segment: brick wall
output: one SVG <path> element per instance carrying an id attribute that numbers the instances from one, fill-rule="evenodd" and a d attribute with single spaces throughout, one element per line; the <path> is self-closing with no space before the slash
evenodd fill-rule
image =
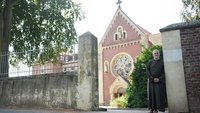
<path id="1" fill-rule="evenodd" d="M 181 29 L 180 32 L 182 49 L 183 59 L 184 70 L 186 83 L 186 88 L 188 99 L 188 103 L 190 112 L 195 113 L 199 113 L 200 111 L 200 27 L 196 27 L 192 28 L 189 28 Z"/>

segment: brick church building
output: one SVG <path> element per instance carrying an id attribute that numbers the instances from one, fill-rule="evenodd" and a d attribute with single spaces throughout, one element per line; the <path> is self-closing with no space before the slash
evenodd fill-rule
<path id="1" fill-rule="evenodd" d="M 125 95 L 125 91 L 127 86 L 129 82 L 128 80 L 129 74 L 133 71 L 134 67 L 134 63 L 136 59 L 137 56 L 141 53 L 142 49 L 142 45 L 146 47 L 148 47 L 152 45 L 153 44 L 157 44 L 161 45 L 160 34 L 153 35 L 149 32 L 140 26 L 135 23 L 124 13 L 119 5 L 117 10 L 112 19 L 106 31 L 99 44 L 99 104 L 102 105 L 109 105 L 110 102 L 114 99 L 122 96 Z"/>

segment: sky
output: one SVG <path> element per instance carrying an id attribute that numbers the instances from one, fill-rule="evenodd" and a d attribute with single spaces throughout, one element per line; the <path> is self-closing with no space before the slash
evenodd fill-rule
<path id="1" fill-rule="evenodd" d="M 182 22 L 180 15 L 180 13 L 183 8 L 182 0 L 120 0 L 122 1 L 121 5 L 120 5 L 123 12 L 125 12 L 128 17 L 135 23 L 139 25 L 148 31 L 153 34 L 159 33 L 159 29 L 171 24 Z M 116 11 L 117 11 L 118 5 L 116 4 L 118 0 L 75 0 L 75 2 L 80 3 L 81 7 L 85 14 L 85 19 L 80 21 L 76 22 L 75 26 L 78 36 L 82 35 L 83 34 L 88 31 L 89 31 L 95 36 L 98 38 L 98 42 L 100 42 Z"/>

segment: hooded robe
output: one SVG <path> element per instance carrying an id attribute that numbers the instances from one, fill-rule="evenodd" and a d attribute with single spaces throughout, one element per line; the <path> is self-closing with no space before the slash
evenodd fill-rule
<path id="1" fill-rule="evenodd" d="M 165 82 L 164 65 L 163 60 L 156 60 L 152 59 L 154 60 L 150 60 L 147 65 L 147 73 L 149 84 L 148 90 L 149 88 L 148 95 L 149 99 L 148 104 L 149 109 L 154 110 L 165 111 L 165 99 L 166 101 L 165 95 L 166 91 L 165 93 Z M 158 78 L 159 80 L 159 82 L 155 83 L 154 80 L 154 78 Z"/>

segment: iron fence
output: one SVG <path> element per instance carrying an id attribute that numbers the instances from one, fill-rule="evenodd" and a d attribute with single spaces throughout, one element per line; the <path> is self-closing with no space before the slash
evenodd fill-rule
<path id="1" fill-rule="evenodd" d="M 52 52 L 52 50 L 56 51 L 56 49 L 54 48 L 45 49 L 37 50 L 32 50 L 21 52 L 9 52 L 5 53 L 5 52 L 0 54 L 0 78 L 5 77 L 11 77 L 26 76 L 35 75 L 48 74 L 65 72 L 69 71 L 73 71 L 77 70 L 78 66 L 78 58 L 77 43 L 73 48 L 68 51 L 64 51 L 57 54 L 54 51 L 53 53 Z M 49 54 L 49 53 L 52 53 L 53 54 Z"/>

